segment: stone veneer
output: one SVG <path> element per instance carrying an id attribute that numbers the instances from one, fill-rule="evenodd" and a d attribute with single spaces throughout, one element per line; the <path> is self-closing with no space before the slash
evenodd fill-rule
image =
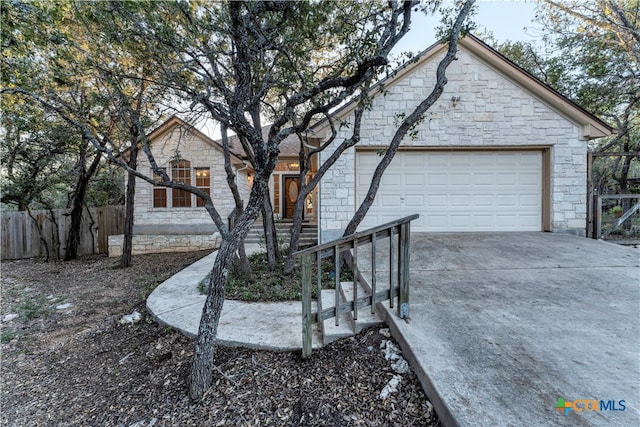
<path id="1" fill-rule="evenodd" d="M 207 235 L 133 235 L 133 241 L 132 254 L 136 255 L 141 254 L 176 252 L 186 252 L 204 250 L 214 250 L 219 247 L 221 238 L 219 232 Z M 108 243 L 109 247 L 108 254 L 109 257 L 117 257 L 122 255 L 124 235 L 114 235 L 108 237 Z"/>
<path id="2" fill-rule="evenodd" d="M 158 137 L 152 143 L 152 151 L 159 167 L 163 167 L 170 173 L 170 162 L 178 152 L 180 157 L 191 162 L 191 183 L 195 186 L 195 175 L 194 168 L 203 167 L 210 167 L 211 196 L 224 222 L 234 208 L 234 201 L 226 181 L 226 174 L 224 168 L 224 159 L 222 151 L 216 147 L 212 141 L 206 141 L 194 133 L 181 126 L 177 126 Z M 203 207 L 196 207 L 196 197 L 192 195 L 192 207 L 185 208 L 181 207 L 153 208 L 153 186 L 145 181 L 138 179 L 136 185 L 134 222 L 136 226 L 195 225 L 213 225 L 212 219 Z M 246 203 L 249 199 L 250 187 L 247 177 L 247 170 L 236 166 L 237 180 L 241 196 Z M 151 167 L 144 154 L 139 154 L 138 159 L 139 164 L 138 170 L 152 175 Z M 168 206 L 171 204 L 171 189 L 167 189 Z"/>
<path id="3" fill-rule="evenodd" d="M 447 71 L 448 84 L 439 100 L 426 114 L 425 120 L 419 125 L 417 138 L 406 137 L 401 147 L 479 147 L 522 146 L 551 147 L 551 218 L 553 231 L 584 234 L 586 225 L 586 141 L 581 139 L 580 128 L 537 98 L 530 92 L 490 66 L 461 46 L 456 59 Z M 445 53 L 441 53 L 399 79 L 374 98 L 370 109 L 363 114 L 360 146 L 373 147 L 389 144 L 400 121 L 399 114 L 407 114 L 430 93 L 434 84 L 437 64 Z M 320 185 L 320 241 L 327 241 L 340 235 L 356 209 L 355 185 L 355 149 L 351 148 L 344 153 L 332 169 L 326 173 Z M 349 136 L 353 126 L 341 127 L 333 147 Z M 321 152 L 321 163 L 331 154 L 332 149 Z M 352 124 L 353 113 L 343 120 Z"/>

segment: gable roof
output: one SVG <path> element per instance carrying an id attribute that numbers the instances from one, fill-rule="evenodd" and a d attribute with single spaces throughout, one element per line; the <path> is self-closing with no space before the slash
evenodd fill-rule
<path id="1" fill-rule="evenodd" d="M 147 136 L 149 140 L 158 139 L 178 127 L 182 127 L 215 148 L 223 151 L 222 139 L 215 140 L 209 137 L 192 125 L 175 115 L 171 115 L 166 121 L 150 132 Z M 280 157 L 291 158 L 299 156 L 300 146 L 300 142 L 296 134 L 291 134 L 280 143 Z M 238 135 L 231 135 L 229 138 L 230 151 L 233 160 L 244 163 L 247 158 L 239 139 Z M 262 133 L 263 141 L 267 139 L 272 125 L 267 125 L 262 127 Z"/>
<path id="2" fill-rule="evenodd" d="M 296 134 L 292 134 L 279 143 L 280 152 L 279 157 L 298 157 L 300 149 L 300 141 Z M 229 136 L 230 145 L 234 146 L 237 150 L 241 150 L 244 156 L 244 151 L 237 135 Z M 262 127 L 262 136 L 263 140 L 267 140 L 270 131 L 272 126 L 271 124 Z"/>
<path id="3" fill-rule="evenodd" d="M 215 141 L 203 133 L 193 126 L 175 115 L 172 116 L 147 135 L 147 138 L 152 141 L 161 137 L 179 127 L 183 128 L 198 138 L 202 140 L 207 144 L 223 153 L 224 149 L 221 141 Z M 239 150 L 230 143 L 230 155 L 232 163 L 240 164 L 244 165 L 243 156 L 243 152 Z"/>
<path id="4" fill-rule="evenodd" d="M 613 129 L 603 121 L 564 96 L 507 58 L 475 36 L 469 34 L 459 41 L 459 45 L 466 49 L 491 67 L 523 88 L 580 127 L 582 137 L 588 139 L 598 138 L 608 136 L 613 133 Z M 388 88 L 394 85 L 408 74 L 432 59 L 447 48 L 446 44 L 436 43 L 417 55 L 417 60 L 402 66 L 393 75 L 378 82 L 370 88 L 369 96 L 374 97 L 380 93 L 383 87 Z M 352 112 L 357 106 L 356 99 L 352 100 L 331 114 L 335 118 L 343 118 Z M 317 134 L 322 134 L 328 125 L 327 119 L 323 119 L 312 126 L 311 130 Z"/>

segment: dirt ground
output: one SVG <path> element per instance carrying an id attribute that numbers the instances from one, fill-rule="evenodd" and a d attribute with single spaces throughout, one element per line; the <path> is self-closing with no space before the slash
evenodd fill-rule
<path id="1" fill-rule="evenodd" d="M 3 426 L 245 426 L 438 426 L 438 420 L 413 373 L 402 374 L 397 390 L 384 399 L 379 396 L 387 384 L 396 374 L 380 348 L 386 338 L 378 328 L 366 330 L 354 337 L 341 340 L 314 352 L 311 358 L 303 361 L 297 353 L 281 353 L 235 348 L 218 348 L 216 355 L 215 385 L 200 404 L 187 398 L 187 380 L 194 344 L 182 335 L 153 321 L 145 309 L 145 298 L 159 283 L 207 253 L 137 255 L 130 269 L 119 269 L 117 259 L 96 256 L 65 263 L 28 260 L 2 262 L 1 268 L 1 360 L 0 419 Z M 141 313 L 141 320 L 133 324 L 121 324 L 120 319 L 135 310 Z"/>

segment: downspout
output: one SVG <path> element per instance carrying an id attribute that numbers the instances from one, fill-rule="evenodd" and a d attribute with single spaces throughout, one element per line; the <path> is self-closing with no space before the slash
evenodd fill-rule
<path id="1" fill-rule="evenodd" d="M 238 173 L 249 168 L 249 165 L 243 163 L 244 166 L 242 168 L 236 169 L 235 181 L 236 185 L 238 184 L 237 180 L 238 176 Z"/>

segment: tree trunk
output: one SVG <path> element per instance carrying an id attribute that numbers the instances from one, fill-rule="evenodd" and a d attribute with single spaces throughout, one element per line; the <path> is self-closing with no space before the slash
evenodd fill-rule
<path id="1" fill-rule="evenodd" d="M 69 232 L 67 236 L 66 249 L 64 260 L 67 261 L 77 259 L 81 233 L 81 228 L 82 216 L 87 188 L 91 177 L 95 174 L 101 159 L 101 152 L 96 152 L 95 156 L 89 168 L 86 168 L 86 153 L 87 147 L 85 146 L 81 151 L 79 156 L 78 163 L 79 177 L 78 177 L 72 200 L 72 210 L 70 214 L 71 224 Z M 87 146 L 90 143 L 86 141 Z"/>
<path id="2" fill-rule="evenodd" d="M 293 224 L 291 229 L 291 233 L 289 241 L 289 250 L 287 258 L 285 262 L 284 270 L 284 274 L 288 275 L 292 273 L 295 266 L 295 259 L 292 255 L 298 248 L 298 244 L 301 233 L 302 224 L 305 205 L 306 196 L 297 198 L 293 216 Z M 307 188 L 307 185 L 301 185 L 300 196 L 302 196 Z M 310 193 L 306 190 L 306 194 Z"/>
<path id="3" fill-rule="evenodd" d="M 84 205 L 84 196 L 86 192 L 86 185 L 84 180 L 80 180 L 78 183 L 74 192 L 72 208 L 70 215 L 71 222 L 69 231 L 67 237 L 66 248 L 64 260 L 68 261 L 76 259 L 78 255 L 79 245 L 81 234 L 81 224 Z"/>
<path id="4" fill-rule="evenodd" d="M 232 231 L 227 233 L 221 244 L 212 269 L 209 290 L 204 306 L 194 353 L 191 372 L 189 393 L 191 398 L 197 401 L 201 400 L 204 395 L 211 385 L 218 325 L 224 301 L 224 295 L 229 268 L 237 251 L 239 242 L 243 241 L 263 205 L 264 189 L 268 188 L 266 182 L 258 183 L 257 176 L 252 195 L 245 210 Z M 265 181 L 269 178 L 261 178 Z M 256 186 L 262 187 L 256 190 Z"/>
<path id="5" fill-rule="evenodd" d="M 263 199 L 262 208 L 263 225 L 268 263 L 268 267 L 270 271 L 275 271 L 277 263 L 281 258 L 280 249 L 278 243 L 272 206 L 270 200 L 270 196 L 268 190 Z"/>
<path id="6" fill-rule="evenodd" d="M 128 174 L 125 201 L 125 215 L 124 234 L 123 249 L 121 261 L 121 267 L 125 268 L 131 266 L 132 258 L 132 244 L 133 236 L 134 214 L 134 203 L 136 179 L 133 174 Z M 133 169 L 137 169 L 137 155 L 138 151 L 137 142 L 133 140 L 130 152 L 129 166 Z"/>
<path id="7" fill-rule="evenodd" d="M 234 260 L 234 268 L 237 269 L 245 280 L 249 282 L 253 282 L 255 280 L 252 271 L 251 265 L 248 259 L 246 252 L 245 244 L 243 239 L 239 244 L 237 252 L 237 255 Z M 239 221 L 242 211 L 236 211 L 234 214 L 234 218 L 233 222 L 235 228 L 235 224 Z"/>
<path id="8" fill-rule="evenodd" d="M 382 159 L 376 168 L 368 192 L 346 227 L 343 235 L 346 236 L 354 233 L 370 208 L 377 193 L 383 173 L 391 162 L 399 146 L 409 130 L 414 129 L 423 119 L 425 113 L 441 96 L 447 83 L 446 70 L 455 59 L 458 45 L 458 39 L 463 24 L 470 12 L 475 1 L 471 0 L 465 3 L 455 21 L 448 38 L 448 51 L 438 65 L 436 75 L 436 83 L 429 96 L 425 99 L 406 117 L 398 128 Z"/>

